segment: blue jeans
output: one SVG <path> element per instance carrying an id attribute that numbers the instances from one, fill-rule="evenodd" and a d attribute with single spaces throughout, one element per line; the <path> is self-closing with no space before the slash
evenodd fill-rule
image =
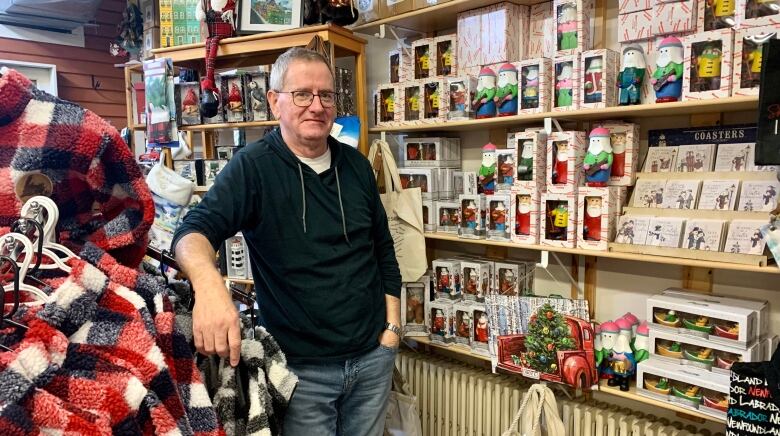
<path id="1" fill-rule="evenodd" d="M 331 435 L 346 436 L 382 436 L 384 429 L 387 402 L 391 386 L 393 370 L 397 350 L 380 345 L 368 353 L 340 363 L 325 363 L 289 364 L 288 366 L 299 378 L 299 382 L 286 413 L 283 432 L 285 436 L 327 436 Z"/>

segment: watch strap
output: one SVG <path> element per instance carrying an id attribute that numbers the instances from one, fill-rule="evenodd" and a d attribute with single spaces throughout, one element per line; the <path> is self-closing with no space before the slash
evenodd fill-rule
<path id="1" fill-rule="evenodd" d="M 388 330 L 394 333 L 400 338 L 402 337 L 402 332 L 401 328 L 395 325 L 388 322 L 386 322 L 385 325 L 385 330 Z"/>

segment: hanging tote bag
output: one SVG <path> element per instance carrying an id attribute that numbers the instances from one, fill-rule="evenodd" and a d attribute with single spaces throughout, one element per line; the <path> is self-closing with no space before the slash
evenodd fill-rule
<path id="1" fill-rule="evenodd" d="M 769 362 L 737 362 L 732 365 L 726 427 L 726 436 L 768 435 L 780 434 L 780 354 L 777 349 Z"/>
<path id="2" fill-rule="evenodd" d="M 502 436 L 564 436 L 565 432 L 565 427 L 559 415 L 557 404 L 554 394 L 548 387 L 541 383 L 538 383 L 531 386 L 524 396 L 520 406 L 509 428 L 502 433 Z M 520 431 L 517 430 L 519 424 Z"/>
<path id="3" fill-rule="evenodd" d="M 387 215 L 390 231 L 394 241 L 395 251 L 403 282 L 415 282 L 427 271 L 428 266 L 425 247 L 425 237 L 423 231 L 422 201 L 420 188 L 403 189 L 396 164 L 389 146 L 385 141 L 375 140 L 371 146 L 368 158 L 374 167 L 375 178 L 379 178 L 382 173 L 386 193 L 379 195 Z M 381 159 L 381 171 L 377 171 L 376 160 Z"/>
<path id="4" fill-rule="evenodd" d="M 389 395 L 386 417 L 384 436 L 423 436 L 422 427 L 419 414 L 417 398 L 411 393 L 406 382 L 397 367 L 394 367 L 392 389 Z"/>

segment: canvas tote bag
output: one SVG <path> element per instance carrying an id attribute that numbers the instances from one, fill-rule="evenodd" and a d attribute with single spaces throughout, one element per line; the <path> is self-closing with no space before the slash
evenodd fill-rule
<path id="1" fill-rule="evenodd" d="M 726 436 L 769 435 L 780 434 L 780 347 L 774 352 L 770 361 L 762 362 L 738 362 L 733 364 L 731 370 L 730 392 L 728 400 L 728 405 L 726 431 Z"/>
<path id="2" fill-rule="evenodd" d="M 399 173 L 390 146 L 384 141 L 375 139 L 370 148 L 368 159 L 373 165 L 375 178 L 379 178 L 382 174 L 386 193 L 379 194 L 388 218 L 389 229 L 394 241 L 395 251 L 403 282 L 415 282 L 427 271 L 428 265 L 426 257 L 425 237 L 423 231 L 422 201 L 420 188 L 402 189 Z M 377 168 L 378 159 L 381 160 L 381 167 Z"/>
<path id="3" fill-rule="evenodd" d="M 520 406 L 509 428 L 502 433 L 502 436 L 565 436 L 565 427 L 559 415 L 557 404 L 554 394 L 550 388 L 541 383 L 538 383 L 531 386 L 524 396 Z M 520 424 L 520 433 L 516 430 Z"/>
<path id="4" fill-rule="evenodd" d="M 407 384 L 397 367 L 394 367 L 392 389 L 389 395 L 386 416 L 385 430 L 384 436 L 423 436 L 421 423 L 419 414 L 417 398 L 411 393 Z"/>

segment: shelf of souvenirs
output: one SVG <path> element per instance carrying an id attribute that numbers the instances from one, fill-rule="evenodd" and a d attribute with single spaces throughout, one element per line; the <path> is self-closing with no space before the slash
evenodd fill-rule
<path id="1" fill-rule="evenodd" d="M 255 121 L 241 122 L 219 123 L 208 124 L 186 125 L 177 126 L 180 131 L 202 131 L 226 129 L 270 127 L 276 126 L 280 123 L 275 120 L 269 121 Z M 146 124 L 133 124 L 129 127 L 133 130 L 146 130 Z"/>
<path id="2" fill-rule="evenodd" d="M 467 131 L 465 130 L 515 127 L 519 125 L 542 122 L 546 118 L 553 118 L 559 121 L 592 121 L 597 120 L 660 117 L 725 112 L 734 112 L 756 110 L 758 105 L 758 96 L 738 96 L 728 98 L 653 104 L 611 107 L 595 109 L 584 109 L 562 112 L 550 112 L 458 121 L 448 121 L 420 124 L 404 124 L 392 126 L 370 128 L 368 133 L 379 133 L 433 131 Z"/>
<path id="3" fill-rule="evenodd" d="M 780 274 L 780 268 L 773 264 L 763 266 L 706 260 L 691 259 L 651 254 L 639 254 L 631 252 L 587 250 L 578 248 L 566 248 L 535 244 L 520 244 L 509 241 L 497 241 L 482 239 L 473 239 L 461 238 L 454 234 L 437 232 L 425 232 L 426 239 L 490 246 L 495 246 L 538 251 L 545 251 L 565 253 L 577 255 L 600 257 L 653 263 L 714 269 Z"/>

